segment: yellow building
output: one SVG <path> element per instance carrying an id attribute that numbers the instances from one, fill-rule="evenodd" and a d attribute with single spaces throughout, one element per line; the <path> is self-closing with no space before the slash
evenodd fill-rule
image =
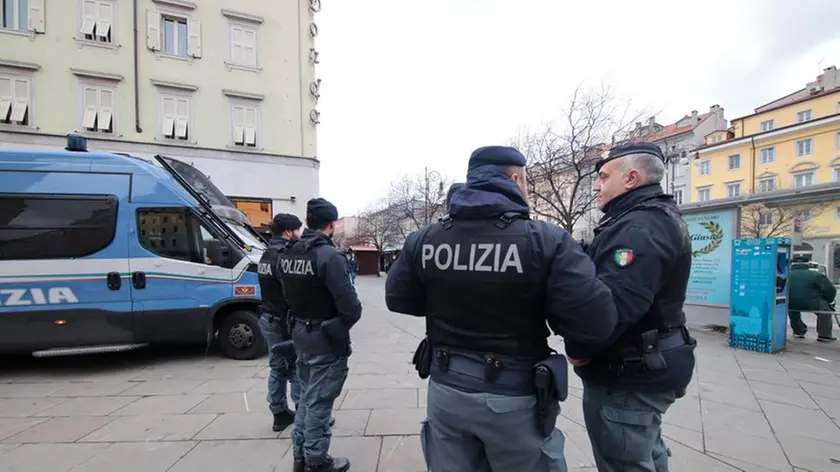
<path id="1" fill-rule="evenodd" d="M 246 2 L 227 0 L 0 0 L 0 147 L 63 148 L 66 134 L 75 132 L 87 136 L 90 149 L 130 153 L 145 158 L 159 153 L 192 163 L 256 220 L 265 220 L 280 211 L 304 214 L 306 200 L 317 195 L 319 163 L 316 150 L 317 108 L 320 81 L 315 74 L 318 57 L 314 42 L 318 32 L 315 18 L 322 5 L 319 0 L 257 0 Z"/>
<path id="2" fill-rule="evenodd" d="M 804 88 L 756 109 L 754 114 L 732 120 L 732 127 L 727 131 L 717 131 L 706 136 L 706 145 L 695 152 L 691 180 L 696 202 L 742 197 L 752 194 L 774 192 L 780 198 L 759 215 L 761 227 L 788 234 L 758 234 L 764 236 L 788 235 L 794 219 L 802 221 L 803 237 L 808 241 L 817 239 L 829 241 L 840 237 L 840 187 L 834 198 L 793 206 L 794 201 L 801 202 L 800 194 L 840 182 L 840 75 L 835 67 L 829 67 L 814 81 Z M 790 213 L 791 224 L 784 225 L 785 212 Z"/>

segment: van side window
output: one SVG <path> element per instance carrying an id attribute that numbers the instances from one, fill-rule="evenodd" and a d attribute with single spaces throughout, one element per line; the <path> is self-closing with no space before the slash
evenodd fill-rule
<path id="1" fill-rule="evenodd" d="M 187 211 L 164 209 L 140 209 L 137 213 L 138 238 L 142 246 L 151 252 L 161 257 L 195 263 L 222 266 L 221 261 L 212 260 L 212 246 L 225 244 L 217 237 L 194 215 Z"/>
<path id="2" fill-rule="evenodd" d="M 113 240 L 116 230 L 118 199 L 113 196 L 104 196 L 8 194 L 0 194 L 0 260 L 66 259 L 84 257 L 105 249 Z"/>

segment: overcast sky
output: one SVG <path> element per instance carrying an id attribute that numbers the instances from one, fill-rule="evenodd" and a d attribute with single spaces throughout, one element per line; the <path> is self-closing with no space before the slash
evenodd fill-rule
<path id="1" fill-rule="evenodd" d="M 693 110 L 707 112 L 710 105 L 721 104 L 728 120 L 751 113 L 753 108 L 794 91 L 815 79 L 821 68 L 840 64 L 840 0 L 755 0 L 687 2 L 668 0 L 607 1 L 511 0 L 322 0 L 323 10 L 315 16 L 320 35 L 314 40 L 320 54 L 317 75 L 322 79 L 318 139 L 321 195 L 337 204 L 341 215 L 355 214 L 386 194 L 390 182 L 404 174 L 423 173 L 424 165 L 456 180 L 463 180 L 469 155 L 478 146 L 503 143 L 519 130 L 554 119 L 576 85 L 608 82 L 640 108 L 659 112 L 658 123 L 671 123 Z"/>

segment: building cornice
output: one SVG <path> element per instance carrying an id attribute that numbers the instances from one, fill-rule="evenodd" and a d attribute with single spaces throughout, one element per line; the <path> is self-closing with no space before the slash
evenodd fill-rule
<path id="1" fill-rule="evenodd" d="M 121 82 L 125 79 L 122 75 L 110 73 L 87 70 L 80 69 L 70 68 L 71 73 L 79 77 L 117 82 Z"/>
<path id="2" fill-rule="evenodd" d="M 801 123 L 797 123 L 786 127 L 729 140 L 719 143 L 709 145 L 695 150 L 698 156 L 708 153 L 722 150 L 737 146 L 751 142 L 757 143 L 768 139 L 814 128 L 834 123 L 840 122 L 840 114 L 834 114 L 825 117 Z"/>
<path id="3" fill-rule="evenodd" d="M 233 98 L 262 101 L 264 100 L 265 96 L 261 94 L 224 89 L 222 93 L 227 96 Z"/>
<path id="4" fill-rule="evenodd" d="M 241 12 L 239 12 L 227 9 L 222 9 L 221 11 L 222 15 L 230 19 L 234 20 L 241 21 L 258 24 L 262 24 L 264 21 L 264 17 Z"/>
<path id="5" fill-rule="evenodd" d="M 42 67 L 38 64 L 19 61 L 14 60 L 10 60 L 0 59 L 0 67 L 4 67 L 8 68 L 24 70 L 31 71 L 37 71 Z"/>
<path id="6" fill-rule="evenodd" d="M 185 0 L 152 0 L 152 2 L 161 5 L 172 7 L 182 8 L 187 9 L 193 10 L 197 8 L 197 4 L 193 2 Z"/>
<path id="7" fill-rule="evenodd" d="M 174 82 L 161 80 L 151 79 L 150 81 L 154 86 L 164 88 L 176 89 L 180 90 L 193 92 L 198 90 L 200 88 L 196 85 Z"/>

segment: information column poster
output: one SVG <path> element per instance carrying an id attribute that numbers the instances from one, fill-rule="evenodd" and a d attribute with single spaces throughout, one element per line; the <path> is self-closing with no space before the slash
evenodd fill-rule
<path id="1" fill-rule="evenodd" d="M 686 302 L 692 304 L 728 306 L 730 302 L 732 241 L 737 235 L 734 230 L 736 226 L 736 209 L 711 212 L 687 214 L 683 216 L 688 228 L 692 244 L 692 266 L 688 285 Z"/>

